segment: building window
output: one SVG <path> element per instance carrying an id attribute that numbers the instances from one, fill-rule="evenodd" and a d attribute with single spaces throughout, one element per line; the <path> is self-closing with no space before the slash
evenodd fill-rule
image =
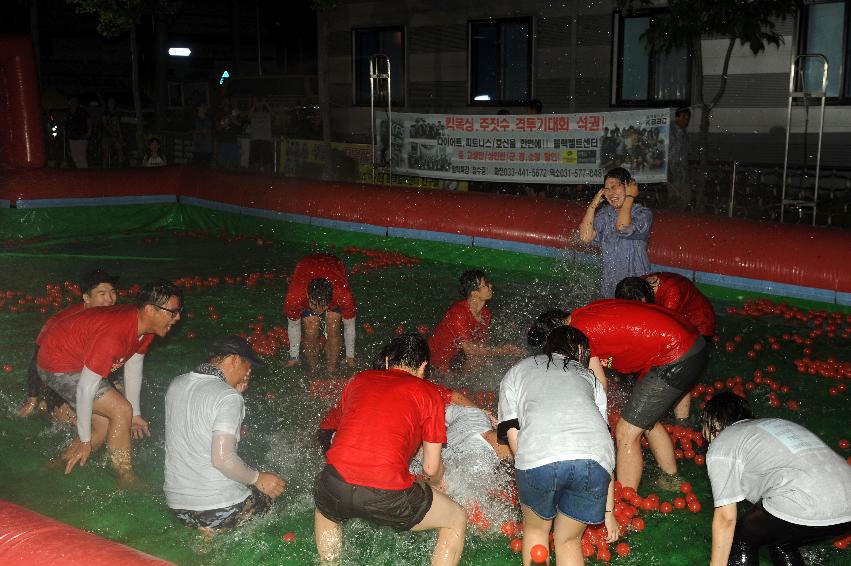
<path id="1" fill-rule="evenodd" d="M 802 40 L 800 44 L 800 53 L 824 55 L 828 62 L 828 73 L 827 96 L 835 99 L 848 101 L 851 97 L 851 75 L 848 63 L 851 58 L 851 45 L 849 39 L 849 3 L 845 1 L 812 3 L 805 6 L 802 21 Z M 813 58 L 802 60 L 804 90 L 813 92 L 822 90 L 823 66 L 821 61 Z"/>
<path id="2" fill-rule="evenodd" d="M 514 105 L 527 104 L 531 97 L 532 37 L 532 22 L 530 18 L 516 19 L 477 21 L 469 23 L 470 83 L 470 103 L 486 105 Z"/>
<path id="3" fill-rule="evenodd" d="M 690 97 L 690 62 L 686 48 L 675 49 L 666 54 L 649 55 L 641 37 L 648 30 L 656 26 L 665 25 L 665 21 L 669 16 L 667 12 L 653 12 L 631 16 L 615 15 L 615 38 L 617 50 L 617 62 L 614 98 L 613 103 L 619 105 L 666 106 L 676 106 L 688 104 Z"/>
<path id="4" fill-rule="evenodd" d="M 404 28 L 400 27 L 353 30 L 354 56 L 354 103 L 360 105 L 370 105 L 370 58 L 374 55 L 381 54 L 389 57 L 391 78 L 390 85 L 393 105 L 398 106 L 404 105 L 405 61 Z M 386 79 L 377 79 L 375 83 L 375 105 L 387 106 Z M 382 65 L 380 71 L 384 70 Z"/>

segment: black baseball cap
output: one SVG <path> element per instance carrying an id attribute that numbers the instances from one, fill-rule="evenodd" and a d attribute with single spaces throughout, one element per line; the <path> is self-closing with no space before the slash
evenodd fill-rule
<path id="1" fill-rule="evenodd" d="M 263 367 L 265 364 L 263 360 L 257 356 L 246 339 L 236 335 L 226 335 L 218 338 L 212 343 L 209 354 L 211 358 L 217 356 L 237 355 L 247 360 L 254 367 Z"/>
<path id="2" fill-rule="evenodd" d="M 80 289 L 82 293 L 88 293 L 102 283 L 108 283 L 115 287 L 120 277 L 115 275 L 111 275 L 101 269 L 96 269 L 86 272 L 82 277 L 80 283 Z"/>

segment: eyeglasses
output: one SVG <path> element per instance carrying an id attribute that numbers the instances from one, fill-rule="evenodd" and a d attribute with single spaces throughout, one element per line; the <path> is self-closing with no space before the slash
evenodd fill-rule
<path id="1" fill-rule="evenodd" d="M 175 309 L 171 309 L 154 304 L 152 304 L 155 308 L 168 312 L 171 316 L 171 318 L 175 318 L 182 313 L 183 307 L 180 307 Z"/>

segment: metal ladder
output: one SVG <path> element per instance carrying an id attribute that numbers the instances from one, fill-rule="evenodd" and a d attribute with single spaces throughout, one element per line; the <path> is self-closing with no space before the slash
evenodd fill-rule
<path id="1" fill-rule="evenodd" d="M 819 184 L 821 154 L 824 122 L 825 104 L 827 96 L 828 64 L 827 58 L 822 54 L 800 54 L 793 59 L 790 70 L 789 89 L 783 171 L 780 214 L 780 221 L 783 222 L 786 208 L 797 208 L 799 212 L 806 208 L 812 208 L 812 225 L 815 226 Z M 793 100 L 798 99 L 803 99 L 805 104 L 805 124 L 803 133 L 805 146 L 808 133 L 809 113 L 809 106 L 808 101 L 812 98 L 820 99 L 820 111 L 818 131 L 818 143 L 816 157 L 815 179 L 812 200 L 798 199 L 787 199 L 786 195 Z M 801 63 L 807 60 L 821 60 L 823 67 L 821 89 L 817 91 L 807 91 L 804 78 L 805 68 Z M 806 154 L 805 159 L 802 180 L 806 175 Z"/>
<path id="2" fill-rule="evenodd" d="M 392 185 L 392 157 L 393 153 L 392 124 L 391 70 L 389 56 L 382 54 L 373 54 L 369 60 L 370 102 L 370 116 L 372 151 L 372 182 L 376 184 L 376 170 L 384 165 L 379 164 L 378 157 L 384 162 L 383 156 L 377 156 L 376 150 L 380 141 L 379 137 L 381 133 L 376 131 L 375 108 L 376 91 L 381 94 L 381 86 L 385 86 L 387 105 L 386 109 L 387 117 L 387 142 L 386 153 L 387 157 L 386 162 L 388 174 L 388 185 Z"/>

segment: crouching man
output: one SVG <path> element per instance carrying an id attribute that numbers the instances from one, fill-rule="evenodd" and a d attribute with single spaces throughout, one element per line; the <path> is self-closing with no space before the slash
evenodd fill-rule
<path id="1" fill-rule="evenodd" d="M 262 367 L 263 361 L 255 355 L 247 341 L 239 336 L 226 336 L 213 342 L 207 361 L 193 371 L 175 378 L 166 393 L 166 444 L 164 489 L 168 504 L 180 521 L 191 527 L 206 529 L 221 529 L 239 526 L 255 515 L 266 514 L 274 500 L 285 490 L 285 481 L 271 472 L 258 471 L 247 465 L 236 453 L 244 411 L 243 393 L 248 386 L 252 367 Z"/>
<path id="2" fill-rule="evenodd" d="M 440 491 L 444 470 L 441 455 L 442 444 L 447 441 L 444 414 L 444 403 L 436 386 L 422 379 L 429 360 L 429 350 L 425 339 L 417 334 L 407 334 L 394 339 L 384 351 L 386 370 L 368 370 L 356 374 L 343 389 L 340 401 L 341 416 L 338 429 L 327 454 L 327 463 L 316 479 L 314 488 L 316 544 L 322 564 L 339 564 L 342 548 L 342 522 L 352 518 L 361 518 L 375 524 L 389 526 L 399 531 L 438 530 L 431 565 L 454 565 L 458 563 L 464 546 L 466 515 L 461 507 Z M 421 445 L 423 450 L 423 468 L 427 482 L 415 481 L 409 470 L 409 462 Z"/>

